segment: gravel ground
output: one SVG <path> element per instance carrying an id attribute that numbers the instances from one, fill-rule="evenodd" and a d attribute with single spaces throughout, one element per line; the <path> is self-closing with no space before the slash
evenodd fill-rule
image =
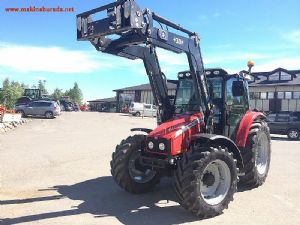
<path id="1" fill-rule="evenodd" d="M 118 114 L 81 112 L 79 113 L 66 113 L 53 120 L 34 119 L 30 123 L 4 134 L 0 134 L 0 224 L 89 224 L 126 224 L 130 225 L 155 224 L 163 225 L 174 224 L 200 224 L 198 219 L 181 208 L 176 201 L 175 195 L 172 189 L 171 179 L 165 179 L 153 192 L 141 195 L 131 195 L 120 189 L 112 180 L 109 163 L 114 146 L 130 134 L 129 129 L 133 127 L 142 127 L 153 128 L 156 124 L 153 118 L 136 118 Z M 275 136 L 272 142 L 272 161 L 268 179 L 262 187 L 249 191 L 240 191 L 235 194 L 235 199 L 223 214 L 214 218 L 201 221 L 201 224 L 271 224 L 300 224 L 300 142 L 290 142 L 285 137 Z"/>

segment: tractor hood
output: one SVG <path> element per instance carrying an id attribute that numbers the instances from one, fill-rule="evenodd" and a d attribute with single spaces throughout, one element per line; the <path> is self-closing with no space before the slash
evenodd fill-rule
<path id="1" fill-rule="evenodd" d="M 203 123 L 204 119 L 204 117 L 203 113 L 197 113 L 192 115 L 188 114 L 179 115 L 164 123 L 159 126 L 151 132 L 148 136 L 149 137 L 157 137 L 169 139 L 169 138 L 173 138 L 179 135 L 188 129 L 199 124 Z"/>
<path id="2" fill-rule="evenodd" d="M 159 126 L 150 133 L 147 137 L 147 143 L 151 141 L 151 142 L 158 143 L 163 142 L 168 145 L 168 152 L 159 151 L 157 148 L 157 143 L 156 146 L 153 150 L 149 149 L 145 149 L 148 151 L 163 154 L 172 153 L 170 154 L 175 155 L 183 151 L 187 150 L 187 149 L 191 136 L 195 134 L 200 132 L 202 127 L 204 126 L 204 115 L 201 111 L 201 113 L 196 113 L 192 115 L 186 114 L 179 115 L 164 123 Z"/>

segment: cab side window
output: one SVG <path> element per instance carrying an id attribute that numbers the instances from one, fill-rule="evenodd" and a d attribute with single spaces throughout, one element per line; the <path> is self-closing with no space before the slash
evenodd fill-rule
<path id="1" fill-rule="evenodd" d="M 243 96 L 233 96 L 232 88 L 233 82 L 237 80 L 237 78 L 233 77 L 235 78 L 232 78 L 227 81 L 226 90 L 226 102 L 230 102 L 232 103 L 234 107 L 244 108 L 248 106 L 247 95 L 248 93 L 246 89 Z"/>

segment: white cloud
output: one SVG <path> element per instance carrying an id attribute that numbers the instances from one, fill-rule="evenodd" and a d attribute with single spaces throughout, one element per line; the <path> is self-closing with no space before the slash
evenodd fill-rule
<path id="1" fill-rule="evenodd" d="M 221 67 L 226 69 L 230 73 L 237 73 L 242 70 L 246 68 L 246 64 L 248 60 L 253 60 L 256 64 L 252 71 L 270 71 L 280 67 L 287 69 L 300 69 L 300 57 L 296 57 L 279 55 L 273 55 L 260 53 L 242 52 L 236 52 L 228 53 L 224 53 L 206 56 L 204 54 L 203 59 L 205 68 L 214 67 Z M 180 71 L 184 69 L 188 69 L 188 62 L 185 54 L 179 54 L 171 53 L 167 51 L 163 50 L 158 50 L 158 54 L 162 67 L 163 72 L 170 72 L 175 73 Z M 238 67 L 232 66 L 234 64 Z M 241 66 L 239 69 L 239 65 Z"/>
<path id="2" fill-rule="evenodd" d="M 23 45 L 18 45 L 7 43 L 0 43 L 0 67 L 11 69 L 23 72 L 39 72 L 62 73 L 85 73 L 90 72 L 98 68 L 105 68 L 110 67 L 109 63 L 105 62 L 102 63 L 97 61 L 93 58 L 89 52 L 68 50 L 60 47 L 43 47 Z"/>
<path id="3" fill-rule="evenodd" d="M 300 68 L 300 57 L 298 58 L 285 58 L 272 60 L 261 64 L 257 64 L 253 69 L 254 73 L 256 71 L 271 71 L 279 67 L 284 68 L 289 70 L 298 69 Z"/>
<path id="4" fill-rule="evenodd" d="M 271 56 L 266 54 L 250 53 L 244 52 L 246 53 L 240 52 L 233 52 L 231 53 L 211 55 L 206 57 L 205 56 L 203 60 L 205 64 L 222 64 L 230 62 L 236 62 L 243 61 L 248 62 L 246 61 L 251 60 L 266 59 L 271 57 Z"/>
<path id="5" fill-rule="evenodd" d="M 297 45 L 300 45 L 300 30 L 296 30 L 294 31 L 289 33 L 285 33 L 283 37 L 285 39 Z"/>
<path id="6" fill-rule="evenodd" d="M 214 18 L 217 18 L 221 16 L 222 15 L 218 12 L 215 12 L 213 15 Z"/>

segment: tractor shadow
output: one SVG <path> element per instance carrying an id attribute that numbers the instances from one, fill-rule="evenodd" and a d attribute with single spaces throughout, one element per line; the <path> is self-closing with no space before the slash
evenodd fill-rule
<path id="1" fill-rule="evenodd" d="M 175 194 L 172 188 L 171 179 L 163 179 L 161 183 L 153 192 L 136 195 L 130 194 L 124 191 L 117 186 L 110 176 L 94 179 L 71 185 L 61 185 L 48 189 L 39 191 L 48 191 L 50 190 L 57 191 L 58 195 L 44 197 L 33 199 L 11 200 L 1 202 L 1 205 L 10 204 L 17 204 L 46 201 L 57 201 L 62 198 L 67 198 L 73 200 L 79 200 L 84 202 L 73 208 L 55 212 L 48 212 L 40 214 L 26 216 L 15 218 L 0 219 L 0 224 L 17 224 L 26 222 L 30 222 L 82 214 L 92 214 L 95 218 L 110 217 L 116 217 L 121 223 L 131 225 L 148 225 L 157 224 L 164 225 L 185 223 L 200 220 L 199 218 L 184 210 L 177 202 Z"/>

